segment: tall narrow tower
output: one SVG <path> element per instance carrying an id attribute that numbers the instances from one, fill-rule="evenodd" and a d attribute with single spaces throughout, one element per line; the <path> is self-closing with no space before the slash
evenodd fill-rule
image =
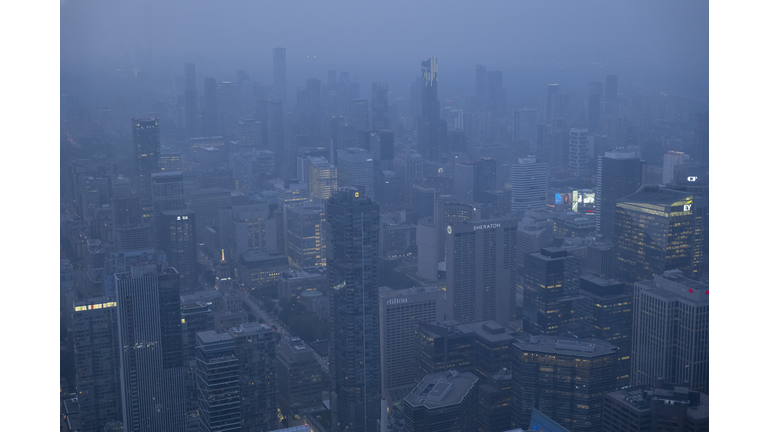
<path id="1" fill-rule="evenodd" d="M 273 48 L 274 85 L 275 98 L 281 102 L 283 106 L 286 106 L 287 100 L 287 84 L 286 61 L 286 49 L 281 47 Z"/>
<path id="2" fill-rule="evenodd" d="M 356 187 L 344 187 L 327 200 L 327 224 L 330 237 L 328 248 L 328 266 L 330 282 L 329 308 L 330 314 L 330 343 L 329 362 L 332 421 L 331 430 L 335 432 L 376 432 L 380 409 L 381 385 L 378 302 L 378 279 L 377 274 L 379 231 L 379 206 Z"/>

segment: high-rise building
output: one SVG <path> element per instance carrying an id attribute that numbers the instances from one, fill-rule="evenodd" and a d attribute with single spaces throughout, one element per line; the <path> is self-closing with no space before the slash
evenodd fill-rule
<path id="1" fill-rule="evenodd" d="M 513 354 L 510 370 L 512 377 L 512 401 L 511 406 L 513 427 L 525 427 L 530 423 L 533 410 L 536 409 L 561 425 L 569 424 L 572 431 L 601 432 L 602 400 L 605 393 L 616 389 L 616 350 L 614 346 L 606 342 L 595 339 L 561 339 L 557 336 L 548 336 L 540 335 L 527 338 L 521 338 L 512 344 Z"/>
<path id="2" fill-rule="evenodd" d="M 489 71 L 487 74 L 487 83 L 486 87 L 487 109 L 495 119 L 501 119 L 504 115 L 504 106 L 505 98 L 502 92 L 502 71 Z"/>
<path id="3" fill-rule="evenodd" d="M 475 419 L 477 402 L 478 387 L 478 378 L 469 372 L 460 373 L 453 370 L 425 376 L 421 381 L 403 401 L 405 422 L 404 432 L 411 432 L 469 431 L 476 427 Z"/>
<path id="4" fill-rule="evenodd" d="M 372 112 L 372 130 L 386 130 L 390 129 L 390 122 L 388 116 L 388 87 L 387 83 L 372 83 L 372 90 L 371 102 Z"/>
<path id="5" fill-rule="evenodd" d="M 143 120 L 134 117 L 132 121 L 134 160 L 134 169 L 137 181 L 137 189 L 143 204 L 144 211 L 151 207 L 152 195 L 152 187 L 151 174 L 160 172 L 158 161 L 160 150 L 159 119 Z"/>
<path id="6" fill-rule="evenodd" d="M 588 120 L 587 122 L 588 130 L 594 133 L 599 132 L 601 127 L 602 108 L 603 82 L 589 82 L 588 93 Z"/>
<path id="7" fill-rule="evenodd" d="M 618 75 L 607 75 L 605 82 L 605 100 L 608 102 L 618 102 Z"/>
<path id="8" fill-rule="evenodd" d="M 442 149 L 441 147 L 439 130 L 440 128 L 440 104 L 437 96 L 438 72 L 436 56 L 421 62 L 421 114 L 417 121 L 417 128 L 418 152 L 429 160 L 435 160 Z"/>
<path id="9" fill-rule="evenodd" d="M 709 166 L 709 112 L 696 113 L 696 126 L 694 130 L 694 161 L 703 166 Z"/>
<path id="10" fill-rule="evenodd" d="M 419 322 L 415 335 L 416 355 L 416 383 L 426 375 L 453 370 L 464 372 L 474 371 L 475 365 L 475 353 L 474 349 L 475 339 L 475 333 L 465 325 L 460 324 L 454 320 L 433 322 Z"/>
<path id="11" fill-rule="evenodd" d="M 546 201 L 549 176 L 549 165 L 545 162 L 537 162 L 535 155 L 525 158 L 518 158 L 517 163 L 510 164 L 510 173 L 509 184 L 511 195 L 511 201 L 510 208 L 512 212 L 521 212 L 527 210 L 545 210 L 547 205 Z"/>
<path id="12" fill-rule="evenodd" d="M 469 203 L 476 202 L 483 198 L 483 193 L 487 190 L 496 190 L 496 160 L 489 158 L 482 158 L 473 162 L 460 162 L 455 164 L 455 175 L 454 179 L 455 185 L 455 195 L 457 199 Z"/>
<path id="13" fill-rule="evenodd" d="M 308 157 L 308 187 L 310 196 L 320 200 L 324 200 L 331 197 L 332 193 L 336 191 L 337 187 L 337 169 L 332 165 L 323 157 Z"/>
<path id="14" fill-rule="evenodd" d="M 646 186 L 636 192 L 616 201 L 614 237 L 614 277 L 621 282 L 628 284 L 650 279 L 668 270 L 678 269 L 688 276 L 691 270 L 694 239 L 694 195 L 687 192 Z"/>
<path id="15" fill-rule="evenodd" d="M 413 388 L 416 377 L 416 349 L 414 335 L 419 322 L 432 322 L 445 320 L 445 292 L 439 287 L 417 287 L 400 290 L 391 290 L 381 287 L 378 306 L 380 323 L 382 394 L 391 403 L 402 400 Z"/>
<path id="16" fill-rule="evenodd" d="M 157 230 L 159 227 L 157 219 L 163 211 L 178 211 L 183 210 L 186 206 L 184 191 L 184 184 L 183 173 L 180 171 L 172 171 L 170 172 L 160 172 L 151 174 L 152 190 L 152 201 L 154 222 L 156 230 L 155 236 L 159 239 L 159 233 Z"/>
<path id="17" fill-rule="evenodd" d="M 588 159 L 589 145 L 589 137 L 586 129 L 571 128 L 569 138 L 568 168 L 572 175 L 577 176 L 585 176 L 589 175 Z"/>
<path id="18" fill-rule="evenodd" d="M 126 196 L 115 196 L 112 200 L 112 220 L 116 250 L 127 252 L 149 249 L 153 247 L 155 242 L 154 228 L 149 218 L 145 218 L 140 199 L 138 195 L 133 194 Z"/>
<path id="19" fill-rule="evenodd" d="M 256 432 L 274 430 L 277 425 L 277 418 L 276 347 L 279 336 L 273 329 L 263 324 L 247 323 L 224 330 L 207 331 L 197 333 L 197 375 L 198 399 L 202 431 L 237 430 Z"/>
<path id="20" fill-rule="evenodd" d="M 477 415 L 476 419 L 479 432 L 498 432 L 509 431 L 511 424 L 511 410 L 509 409 L 511 405 L 511 374 L 506 366 L 488 378 L 487 381 L 479 386 L 478 396 Z"/>
<path id="21" fill-rule="evenodd" d="M 276 373 L 280 409 L 283 415 L 287 417 L 294 411 L 319 407 L 323 407 L 322 394 L 322 368 L 315 357 L 315 352 L 299 338 L 281 339 L 277 352 Z"/>
<path id="22" fill-rule="evenodd" d="M 183 344 L 181 328 L 179 273 L 159 260 L 133 264 L 130 274 L 116 275 L 116 294 L 120 360 L 121 392 L 123 424 L 127 430 L 138 431 L 173 430 L 184 431 L 186 427 L 184 389 Z"/>
<path id="23" fill-rule="evenodd" d="M 545 119 L 548 123 L 552 123 L 554 119 L 560 117 L 560 93 L 559 84 L 549 84 L 547 90 L 546 108 Z"/>
<path id="24" fill-rule="evenodd" d="M 117 321 L 116 302 L 111 298 L 99 297 L 81 301 L 75 301 L 72 316 L 72 322 L 75 368 L 75 386 L 80 410 L 81 430 L 85 432 L 99 432 L 106 423 L 121 419 L 119 360 L 120 354 L 117 331 Z"/>
<path id="25" fill-rule="evenodd" d="M 180 291 L 185 294 L 196 291 L 199 284 L 197 270 L 197 256 L 196 215 L 192 210 L 185 210 L 165 211 L 161 212 L 157 220 L 158 236 L 158 247 L 166 254 L 169 265 L 178 270 Z"/>
<path id="26" fill-rule="evenodd" d="M 690 159 L 690 156 L 682 152 L 674 151 L 668 151 L 663 158 L 662 184 L 669 185 L 673 182 L 674 176 L 675 166 L 687 163 Z"/>
<path id="27" fill-rule="evenodd" d="M 631 385 L 653 384 L 657 378 L 663 378 L 665 382 L 686 383 L 692 390 L 709 393 L 709 287 L 701 283 L 684 277 L 682 271 L 672 270 L 656 276 L 652 279 L 635 283 L 633 301 L 632 370 Z"/>
<path id="28" fill-rule="evenodd" d="M 470 204 L 463 203 L 454 201 L 450 199 L 452 197 L 439 197 L 437 205 L 437 211 L 436 222 L 438 234 L 438 243 L 437 248 L 438 258 L 438 262 L 443 262 L 446 258 L 447 245 L 446 241 L 447 233 L 447 226 L 457 224 L 466 221 L 476 220 L 476 213 L 475 208 Z"/>
<path id="29" fill-rule="evenodd" d="M 380 415 L 381 379 L 379 333 L 378 294 L 379 206 L 356 187 L 344 187 L 327 200 L 328 254 L 327 264 L 330 281 L 329 306 L 330 337 L 329 360 L 331 409 L 332 415 L 331 430 L 335 432 L 344 431 L 374 432 Z"/>
<path id="30" fill-rule="evenodd" d="M 337 151 L 338 173 L 338 187 L 362 187 L 365 195 L 373 200 L 374 196 L 374 170 L 373 155 L 369 152 L 360 148 L 344 148 Z"/>
<path id="31" fill-rule="evenodd" d="M 273 49 L 274 86 L 275 97 L 284 107 L 287 103 L 287 84 L 286 61 L 286 48 L 277 47 Z"/>
<path id="32" fill-rule="evenodd" d="M 580 276 L 579 298 L 576 302 L 578 322 L 583 328 L 583 334 L 611 343 L 617 347 L 617 368 L 618 380 L 617 387 L 629 386 L 632 327 L 632 295 L 625 292 L 624 285 L 615 280 L 609 280 L 590 275 Z"/>
<path id="33" fill-rule="evenodd" d="M 195 63 L 187 63 L 185 66 L 185 80 L 184 99 L 185 127 L 187 138 L 199 137 L 198 118 L 198 110 L 197 87 L 195 67 Z"/>
<path id="34" fill-rule="evenodd" d="M 201 130 L 202 132 L 202 136 L 209 137 L 218 136 L 218 122 L 219 118 L 218 114 L 217 93 L 217 84 L 215 78 L 205 78 L 204 83 L 204 88 L 205 104 L 203 109 Z"/>
<path id="35" fill-rule="evenodd" d="M 564 306 L 560 300 L 567 296 L 565 288 L 565 270 L 568 252 L 560 248 L 554 247 L 547 247 L 538 252 L 525 255 L 523 288 L 524 292 L 523 317 L 524 330 L 531 334 L 545 334 L 550 335 L 559 334 L 561 329 L 563 310 Z"/>
<path id="36" fill-rule="evenodd" d="M 285 209 L 286 221 L 286 255 L 291 266 L 299 269 L 307 267 L 326 266 L 326 245 L 323 240 L 322 227 L 325 222 L 325 207 L 321 204 L 316 204 L 306 201 L 300 206 L 293 206 Z"/>
<path id="37" fill-rule="evenodd" d="M 485 219 L 480 221 L 458 223 L 447 227 L 446 256 L 447 289 L 446 294 L 447 318 L 463 323 L 480 321 L 493 320 L 505 325 L 515 317 L 516 246 L 517 221 L 513 219 Z"/>
<path id="38" fill-rule="evenodd" d="M 602 234 L 607 239 L 612 239 L 614 231 L 615 205 L 617 200 L 633 193 L 638 190 L 643 183 L 645 163 L 635 156 L 634 152 L 606 152 L 604 156 L 598 156 L 598 172 L 595 210 L 596 216 L 596 230 Z"/>
<path id="39" fill-rule="evenodd" d="M 487 77 L 486 66 L 482 65 L 476 65 L 475 84 L 475 93 L 478 98 L 478 110 L 484 110 L 486 106 L 487 102 L 486 94 L 487 81 Z"/>
<path id="40" fill-rule="evenodd" d="M 307 184 L 293 180 L 294 181 L 282 181 L 275 184 L 275 189 L 277 192 L 278 204 L 278 208 L 285 209 L 286 207 L 299 206 L 308 199 L 308 191 Z"/>
<path id="41" fill-rule="evenodd" d="M 350 125 L 356 130 L 361 131 L 370 130 L 369 124 L 368 99 L 356 99 L 351 101 L 350 102 Z"/>
<path id="42" fill-rule="evenodd" d="M 605 394 L 603 406 L 602 430 L 606 432 L 621 432 L 630 431 L 635 432 L 672 431 L 709 432 L 709 396 L 703 392 L 692 391 L 688 386 L 670 383 L 664 383 L 662 379 L 652 387 L 648 385 L 634 386 L 611 392 Z"/>

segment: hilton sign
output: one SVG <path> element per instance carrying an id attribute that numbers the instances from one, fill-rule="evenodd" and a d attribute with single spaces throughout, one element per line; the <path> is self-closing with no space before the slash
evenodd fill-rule
<path id="1" fill-rule="evenodd" d="M 386 304 L 389 305 L 394 305 L 403 304 L 407 303 L 407 298 L 391 298 L 387 300 Z"/>

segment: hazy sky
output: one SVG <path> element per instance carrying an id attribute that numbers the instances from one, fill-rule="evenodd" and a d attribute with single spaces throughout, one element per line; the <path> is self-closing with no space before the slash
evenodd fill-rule
<path id="1" fill-rule="evenodd" d="M 575 94 L 586 94 L 586 81 L 603 80 L 606 74 L 617 73 L 620 77 L 620 90 L 648 89 L 705 98 L 708 85 L 708 2 L 702 0 L 572 1 L 289 1 L 209 1 L 187 0 L 163 1 L 61 1 L 61 72 L 111 69 L 133 61 L 137 51 L 151 47 L 153 66 L 168 70 L 174 77 L 182 73 L 184 61 L 197 63 L 198 80 L 210 75 L 220 81 L 234 78 L 235 69 L 246 69 L 254 82 L 273 83 L 271 49 L 279 45 L 287 48 L 289 91 L 294 91 L 307 78 L 316 77 L 325 81 L 328 69 L 348 71 L 365 86 L 377 81 L 388 82 L 398 96 L 407 96 L 407 84 L 418 75 L 420 61 L 430 56 L 438 56 L 442 97 L 473 92 L 475 64 L 485 64 L 488 70 L 504 70 L 504 85 L 513 93 L 556 81 Z"/>

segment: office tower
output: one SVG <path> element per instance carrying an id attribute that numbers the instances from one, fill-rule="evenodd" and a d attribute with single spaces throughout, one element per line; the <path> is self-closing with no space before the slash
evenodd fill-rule
<path id="1" fill-rule="evenodd" d="M 185 66 L 185 81 L 184 96 L 185 128 L 187 137 L 190 138 L 199 136 L 198 122 L 198 110 L 197 89 L 195 67 L 195 63 L 187 63 Z"/>
<path id="2" fill-rule="evenodd" d="M 478 378 L 469 372 L 460 373 L 453 370 L 425 376 L 421 381 L 403 401 L 405 421 L 404 431 L 413 432 L 469 431 L 476 427 L 475 419 L 477 402 L 478 384 Z"/>
<path id="3" fill-rule="evenodd" d="M 440 111 L 440 105 L 437 95 L 437 57 L 430 57 L 432 58 L 421 62 L 421 114 L 417 121 L 417 129 L 418 152 L 429 160 L 435 160 L 440 152 L 439 133 Z"/>
<path id="4" fill-rule="evenodd" d="M 587 129 L 583 129 L 571 128 L 569 136 L 568 167 L 571 174 L 578 177 L 589 176 L 588 159 L 589 138 L 587 134 Z"/>
<path id="5" fill-rule="evenodd" d="M 314 204 L 305 201 L 302 205 L 285 208 L 286 225 L 286 255 L 292 267 L 300 269 L 307 267 L 326 266 L 326 246 L 323 241 L 322 226 L 325 221 L 325 210 L 323 204 Z"/>
<path id="6" fill-rule="evenodd" d="M 692 249 L 694 242 L 694 196 L 690 193 L 655 187 L 645 186 L 636 192 L 617 201 L 615 219 L 614 263 L 613 268 L 615 278 L 627 284 L 650 279 L 667 270 L 677 269 L 688 275 L 691 270 Z"/>
<path id="7" fill-rule="evenodd" d="M 676 431 L 705 432 L 709 431 L 709 396 L 703 392 L 693 391 L 687 386 L 671 383 L 665 383 L 663 381 L 655 383 L 655 388 L 648 385 L 636 386 L 606 393 L 603 403 L 603 432 L 622 432 L 626 431 L 639 432 L 664 431 Z"/>
<path id="8" fill-rule="evenodd" d="M 120 351 L 120 367 L 122 398 L 123 426 L 130 431 L 186 430 L 184 390 L 183 343 L 182 338 L 179 293 L 179 273 L 159 260 L 133 264 L 130 274 L 116 275 L 116 296 Z"/>
<path id="9" fill-rule="evenodd" d="M 356 187 L 345 187 L 338 190 L 327 202 L 327 224 L 329 237 L 328 268 L 331 289 L 329 294 L 330 334 L 329 362 L 332 421 L 332 431 L 359 431 L 372 432 L 376 430 L 381 394 L 381 382 L 378 303 L 378 282 L 377 278 L 379 230 L 379 206 Z"/>
<path id="10" fill-rule="evenodd" d="M 151 173 L 152 191 L 152 199 L 154 223 L 156 228 L 156 236 L 160 235 L 157 231 L 158 226 L 157 219 L 163 211 L 178 211 L 182 210 L 186 207 L 184 191 L 184 181 L 182 171 L 174 171 L 170 172 Z"/>
<path id="11" fill-rule="evenodd" d="M 265 203 L 259 203 L 226 207 L 219 210 L 219 225 L 222 249 L 226 252 L 227 259 L 233 263 L 238 263 L 242 255 L 250 251 L 259 251 L 271 252 L 277 250 L 277 222 L 269 216 L 269 206 Z"/>
<path id="12" fill-rule="evenodd" d="M 609 244 L 596 243 L 587 247 L 586 270 L 593 275 L 603 278 L 612 279 L 613 257 L 613 249 Z"/>
<path id="13" fill-rule="evenodd" d="M 506 366 L 488 378 L 486 383 L 480 385 L 478 389 L 477 420 L 478 432 L 500 432 L 509 431 L 512 419 L 510 407 L 511 403 L 511 375 Z"/>
<path id="14" fill-rule="evenodd" d="M 472 205 L 454 201 L 450 199 L 452 197 L 439 197 L 437 204 L 437 209 L 436 222 L 438 233 L 438 262 L 445 261 L 446 253 L 446 247 L 447 226 L 457 224 L 462 222 L 476 219 L 476 214 L 475 209 Z"/>
<path id="15" fill-rule="evenodd" d="M 553 120 L 560 116 L 560 93 L 559 84 L 549 84 L 547 90 L 546 108 L 545 119 L 548 123 L 552 123 Z"/>
<path id="16" fill-rule="evenodd" d="M 323 157 L 308 157 L 308 187 L 310 196 L 322 200 L 330 198 L 332 194 L 337 188 L 337 169 L 332 165 Z"/>
<path id="17" fill-rule="evenodd" d="M 694 161 L 703 166 L 709 166 L 709 112 L 701 112 L 696 114 L 696 125 L 694 131 Z"/>
<path id="18" fill-rule="evenodd" d="M 85 432 L 99 432 L 106 423 L 121 419 L 119 360 L 119 349 L 117 329 L 116 303 L 112 298 L 98 297 L 82 301 L 75 301 L 72 316 L 73 341 L 75 368 L 75 384 L 80 411 L 81 430 Z"/>
<path id="19" fill-rule="evenodd" d="M 631 343 L 632 331 L 632 295 L 625 292 L 623 284 L 615 280 L 606 279 L 590 275 L 580 276 L 579 298 L 576 302 L 576 311 L 582 331 L 576 333 L 605 341 L 617 346 L 617 367 L 618 379 L 617 388 L 629 385 Z"/>
<path id="20" fill-rule="evenodd" d="M 282 181 L 275 184 L 275 190 L 277 191 L 278 203 L 278 208 L 282 209 L 286 207 L 290 207 L 300 205 L 308 199 L 308 193 L 307 184 L 292 180 L 285 180 L 287 181 Z"/>
<path id="21" fill-rule="evenodd" d="M 667 185 L 671 184 L 673 182 L 675 166 L 688 163 L 690 160 L 690 156 L 682 152 L 674 151 L 670 151 L 664 154 L 663 161 L 662 184 Z"/>
<path id="22" fill-rule="evenodd" d="M 475 199 L 474 194 L 474 179 L 475 165 L 470 162 L 462 162 L 454 164 L 454 194 L 457 200 L 468 203 L 472 203 Z"/>
<path id="23" fill-rule="evenodd" d="M 531 420 L 532 409 L 536 409 L 558 423 L 570 425 L 568 430 L 589 431 L 597 432 L 601 430 L 602 400 L 605 392 L 616 390 L 616 350 L 614 346 L 606 342 L 595 339 L 560 339 L 556 336 L 539 335 L 519 339 L 511 345 L 514 353 L 510 369 L 512 376 L 512 413 L 513 427 L 525 427 Z"/>
<path id="24" fill-rule="evenodd" d="M 196 335 L 198 332 L 214 330 L 215 326 L 214 306 L 212 301 L 187 301 L 181 300 L 182 333 L 184 344 L 184 351 L 185 361 L 194 361 L 196 357 L 195 351 L 196 347 Z M 186 296 L 182 295 L 182 299 Z"/>
<path id="25" fill-rule="evenodd" d="M 536 132 L 538 111 L 534 108 L 524 108 L 514 112 L 514 141 L 529 141 L 529 150 L 535 153 L 537 149 L 536 146 L 537 130 Z"/>
<path id="26" fill-rule="evenodd" d="M 514 318 L 515 310 L 510 308 L 515 306 L 514 293 L 516 274 L 516 243 L 517 221 L 513 219 L 485 219 L 480 221 L 459 223 L 447 226 L 446 257 L 447 285 L 446 297 L 447 309 L 447 318 L 463 323 L 490 320 L 494 320 L 506 326 Z"/>
<path id="27" fill-rule="evenodd" d="M 474 334 L 473 353 L 473 362 L 472 373 L 478 377 L 480 383 L 488 383 L 492 381 L 492 376 L 504 368 L 508 367 L 512 358 L 511 344 L 515 342 L 517 333 L 508 330 L 504 326 L 493 320 L 480 322 L 468 323 L 463 325 Z"/>
<path id="28" fill-rule="evenodd" d="M 419 219 L 416 232 L 418 268 L 417 275 L 421 278 L 428 280 L 434 281 L 438 280 L 438 267 L 439 263 L 438 258 L 438 228 L 433 217 L 426 216 Z"/>
<path id="29" fill-rule="evenodd" d="M 202 114 L 202 124 L 201 126 L 202 136 L 211 137 L 218 135 L 218 121 L 217 88 L 217 84 L 215 78 L 205 78 L 204 83 L 204 94 L 205 98 L 203 111 Z"/>
<path id="30" fill-rule="evenodd" d="M 596 133 L 600 131 L 601 125 L 602 104 L 603 86 L 603 82 L 590 82 L 588 89 L 588 119 L 587 124 L 588 128 L 591 132 Z"/>
<path id="31" fill-rule="evenodd" d="M 607 75 L 605 82 L 605 101 L 614 103 L 618 101 L 618 75 Z"/>
<path id="32" fill-rule="evenodd" d="M 545 162 L 537 162 L 535 155 L 524 158 L 518 158 L 516 163 L 510 164 L 510 173 L 509 184 L 511 195 L 511 201 L 510 208 L 512 212 L 521 212 L 525 210 L 544 210 L 547 205 L 546 201 L 549 175 L 549 165 Z"/>
<path id="33" fill-rule="evenodd" d="M 485 110 L 487 105 L 486 90 L 487 75 L 486 71 L 486 67 L 483 65 L 477 65 L 476 68 L 475 89 L 475 93 L 478 99 L 478 110 Z"/>
<path id="34" fill-rule="evenodd" d="M 262 125 L 262 140 L 266 149 L 274 153 L 278 162 L 282 162 L 285 151 L 284 120 L 284 116 L 285 104 L 277 100 L 266 100 L 261 102 L 261 110 L 262 116 L 260 120 Z"/>
<path id="35" fill-rule="evenodd" d="M 322 110 L 321 83 L 319 79 L 306 79 L 306 102 L 305 106 L 306 122 L 306 127 L 305 132 L 308 136 L 309 143 L 313 145 L 320 145 L 322 116 L 323 114 Z"/>
<path id="36" fill-rule="evenodd" d="M 283 416 L 289 417 L 291 413 L 299 410 L 319 407 L 323 407 L 322 394 L 322 367 L 315 357 L 315 352 L 299 338 L 281 339 L 277 352 L 276 375 L 279 399 L 279 406 Z"/>
<path id="37" fill-rule="evenodd" d="M 286 48 L 277 47 L 273 49 L 274 86 L 274 90 L 275 98 L 285 107 L 287 103 L 287 84 L 286 61 Z"/>
<path id="38" fill-rule="evenodd" d="M 684 277 L 680 270 L 671 270 L 647 280 L 635 283 L 633 301 L 632 369 L 631 385 L 653 384 L 657 378 L 663 378 L 666 382 L 677 383 L 687 383 L 692 390 L 709 393 L 709 290 L 708 286 Z"/>
<path id="39" fill-rule="evenodd" d="M 190 208 L 196 213 L 197 223 L 198 238 L 203 238 L 203 231 L 205 226 L 215 226 L 219 225 L 219 209 L 232 205 L 235 198 L 234 191 L 220 188 L 205 188 L 191 194 L 191 201 Z"/>
<path id="40" fill-rule="evenodd" d="M 375 181 L 376 199 L 386 213 L 387 212 L 402 208 L 404 204 L 401 199 L 401 187 L 402 179 L 398 174 L 393 171 L 387 170 L 382 171 L 377 171 Z"/>
<path id="41" fill-rule="evenodd" d="M 363 193 L 368 197 L 374 199 L 374 167 L 372 154 L 369 152 L 360 148 L 348 148 L 344 149 L 339 149 L 337 153 L 338 169 L 338 188 L 351 186 L 364 188 Z"/>
<path id="42" fill-rule="evenodd" d="M 487 109 L 496 120 L 504 117 L 504 113 L 502 103 L 504 98 L 502 94 L 502 71 L 491 71 L 487 73 L 487 84 L 486 91 Z"/>
<path id="43" fill-rule="evenodd" d="M 115 196 L 112 200 L 112 220 L 114 232 L 115 245 L 117 251 L 134 251 L 147 249 L 154 247 L 154 227 L 144 216 L 139 196 L 134 194 L 127 196 Z"/>
<path id="44" fill-rule="evenodd" d="M 351 101 L 350 102 L 350 125 L 357 130 L 369 130 L 368 99 L 356 99 Z"/>
<path id="45" fill-rule="evenodd" d="M 484 191 L 496 189 L 496 183 L 497 165 L 495 159 L 483 157 L 473 163 L 475 164 L 473 187 L 474 185 L 474 198 L 476 202 L 482 195 Z"/>
<path id="46" fill-rule="evenodd" d="M 645 163 L 635 156 L 635 152 L 606 152 L 604 156 L 598 156 L 598 172 L 595 210 L 596 216 L 596 230 L 602 234 L 605 239 L 613 239 L 614 233 L 615 205 L 617 200 L 637 191 L 643 183 Z"/>
<path id="47" fill-rule="evenodd" d="M 555 247 L 542 248 L 539 252 L 524 255 L 524 280 L 523 284 L 524 294 L 523 323 L 525 331 L 531 334 L 541 334 L 552 335 L 557 334 L 561 331 L 562 317 L 566 312 L 560 300 L 568 295 L 564 287 L 565 281 L 565 270 L 568 254 L 565 250 Z"/>
<path id="48" fill-rule="evenodd" d="M 158 247 L 166 254 L 169 265 L 178 270 L 180 291 L 186 293 L 195 291 L 199 284 L 197 270 L 197 236 L 195 212 L 187 210 L 162 211 L 159 216 L 156 225 L 158 229 Z"/>
<path id="49" fill-rule="evenodd" d="M 132 118 L 133 145 L 134 155 L 134 169 L 137 181 L 137 190 L 145 208 L 151 207 L 152 191 L 151 174 L 160 171 L 158 163 L 160 149 L 159 138 L 159 119 L 143 120 Z"/>
<path id="50" fill-rule="evenodd" d="M 390 129 L 390 122 L 388 116 L 388 87 L 387 83 L 372 83 L 372 90 L 371 102 L 372 112 L 372 130 L 386 130 Z"/>
<path id="51" fill-rule="evenodd" d="M 252 432 L 274 430 L 277 424 L 276 348 L 278 336 L 273 329 L 263 324 L 248 323 L 224 330 L 197 332 L 197 375 L 198 399 L 202 431 L 236 430 Z"/>
<path id="52" fill-rule="evenodd" d="M 426 375 L 453 370 L 464 372 L 474 371 L 475 365 L 475 354 L 474 347 L 476 334 L 465 325 L 461 325 L 454 320 L 433 322 L 419 322 L 415 335 L 416 355 L 416 383 Z"/>
<path id="53" fill-rule="evenodd" d="M 445 292 L 439 287 L 415 287 L 407 289 L 398 290 L 380 289 L 378 308 L 380 322 L 382 394 L 391 403 L 400 401 L 412 390 L 416 378 L 416 349 L 414 335 L 418 326 L 419 322 L 432 322 L 445 320 Z"/>
<path id="54" fill-rule="evenodd" d="M 181 152 L 178 148 L 165 146 L 161 146 L 158 165 L 161 172 L 181 171 L 182 167 Z"/>
<path id="55" fill-rule="evenodd" d="M 435 189 L 414 185 L 412 188 L 412 201 L 413 207 L 416 213 L 416 219 L 419 220 L 424 217 L 434 218 L 437 205 L 437 194 Z"/>

